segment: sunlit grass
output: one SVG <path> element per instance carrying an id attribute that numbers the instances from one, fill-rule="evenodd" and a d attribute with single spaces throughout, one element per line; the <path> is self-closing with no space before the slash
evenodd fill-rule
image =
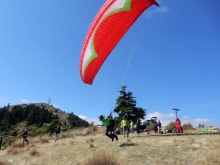
<path id="1" fill-rule="evenodd" d="M 89 162 L 93 163 L 97 165 L 104 163 L 127 165 L 131 165 L 136 164 L 140 165 L 153 164 L 166 164 L 170 165 L 175 164 L 184 165 L 188 164 L 193 165 L 198 165 L 202 164 L 206 165 L 220 165 L 220 159 L 219 153 L 220 147 L 220 135 L 199 135 L 177 136 L 160 136 L 141 134 L 139 137 L 136 133 L 130 134 L 130 138 L 123 138 L 123 135 L 118 135 L 119 139 L 118 141 L 113 141 L 104 135 L 103 129 L 94 135 L 93 133 L 87 134 L 88 129 L 84 130 L 80 129 L 65 134 L 65 138 L 61 138 L 58 142 L 54 142 L 54 139 L 48 136 L 29 138 L 30 142 L 29 146 L 19 147 L 23 139 L 19 139 L 9 147 L 0 151 L 0 156 L 1 160 L 0 163 L 9 164 L 20 164 L 24 165 L 35 164 L 60 165 L 72 164 L 75 165 L 88 165 Z"/>

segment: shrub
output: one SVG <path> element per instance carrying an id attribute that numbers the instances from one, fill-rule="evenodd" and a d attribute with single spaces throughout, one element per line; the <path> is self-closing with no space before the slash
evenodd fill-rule
<path id="1" fill-rule="evenodd" d="M 30 156 L 38 156 L 39 154 L 39 152 L 35 149 L 34 149 L 30 151 Z"/>
<path id="2" fill-rule="evenodd" d="M 12 136 L 17 136 L 17 134 L 18 136 L 17 131 L 13 131 L 12 134 Z"/>
<path id="3" fill-rule="evenodd" d="M 91 142 L 90 147 L 90 148 L 94 148 L 94 146 Z"/>
<path id="4" fill-rule="evenodd" d="M 5 149 L 6 148 L 10 146 L 14 143 L 16 139 L 14 138 L 8 138 L 4 140 L 2 145 Z"/>
<path id="5" fill-rule="evenodd" d="M 190 130 L 194 129 L 192 124 L 188 123 L 187 124 L 183 124 L 182 126 L 184 130 Z"/>
<path id="6" fill-rule="evenodd" d="M 167 130 L 173 130 L 175 127 L 175 123 L 174 122 L 170 122 L 165 128 Z"/>
<path id="7" fill-rule="evenodd" d="M 4 163 L 4 162 L 0 160 L 0 165 L 6 165 L 6 163 Z"/>
<path id="8" fill-rule="evenodd" d="M 150 123 L 146 128 L 147 130 L 152 131 L 154 130 L 155 123 Z"/>
<path id="9" fill-rule="evenodd" d="M 100 152 L 100 154 L 93 155 L 93 157 L 89 159 L 88 160 L 84 165 L 119 165 L 119 163 L 117 159 L 116 160 L 115 156 L 106 154 L 105 152 Z"/>

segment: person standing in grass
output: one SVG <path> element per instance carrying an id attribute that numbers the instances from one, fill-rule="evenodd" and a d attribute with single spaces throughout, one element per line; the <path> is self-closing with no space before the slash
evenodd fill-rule
<path id="1" fill-rule="evenodd" d="M 22 138 L 23 138 L 21 145 L 22 148 L 24 146 L 24 142 L 28 143 L 26 144 L 29 145 L 29 140 L 27 139 L 28 135 L 27 129 L 26 128 L 22 134 Z"/>
<path id="2" fill-rule="evenodd" d="M 154 126 L 154 131 L 155 133 L 159 133 L 159 131 L 161 128 L 161 124 L 160 119 Z"/>
<path id="3" fill-rule="evenodd" d="M 60 126 L 57 126 L 55 129 L 55 142 L 59 140 L 59 136 L 61 128 L 60 130 Z"/>
<path id="4" fill-rule="evenodd" d="M 137 117 L 136 126 L 136 131 L 139 136 L 140 134 L 140 121 Z"/>
<path id="5" fill-rule="evenodd" d="M 118 136 L 117 135 L 116 136 L 114 132 L 117 126 L 117 124 L 115 120 L 111 117 L 107 117 L 107 118 L 102 115 L 99 116 L 99 121 L 100 121 L 106 126 L 105 135 L 109 137 L 112 141 L 113 142 L 115 137 L 116 140 L 118 140 Z"/>
<path id="6" fill-rule="evenodd" d="M 122 118 L 121 125 L 122 130 L 123 129 L 124 138 L 125 138 L 125 134 L 126 134 L 128 138 L 129 136 L 129 125 L 128 121 L 124 115 Z"/>
<path id="7" fill-rule="evenodd" d="M 0 149 L 1 151 L 1 147 L 3 140 L 2 136 L 0 134 Z"/>
<path id="8" fill-rule="evenodd" d="M 132 120 L 130 120 L 130 133 L 132 133 L 133 132 L 134 124 Z"/>
<path id="9" fill-rule="evenodd" d="M 181 124 L 181 122 L 177 116 L 176 118 L 175 124 L 176 128 L 176 133 L 182 133 Z"/>

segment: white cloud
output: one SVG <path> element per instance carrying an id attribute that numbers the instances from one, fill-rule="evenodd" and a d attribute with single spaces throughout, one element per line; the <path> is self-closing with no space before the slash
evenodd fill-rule
<path id="1" fill-rule="evenodd" d="M 188 119 L 189 119 L 189 116 L 184 116 L 181 118 Z"/>
<path id="2" fill-rule="evenodd" d="M 86 116 L 82 115 L 77 115 L 82 119 L 88 121 L 90 123 L 94 122 L 95 125 L 99 124 L 100 126 L 101 122 L 97 119 L 93 118 L 90 118 Z"/>
<path id="3" fill-rule="evenodd" d="M 43 103 L 40 101 L 32 101 L 32 103 Z"/>
<path id="4" fill-rule="evenodd" d="M 89 118 L 83 115 L 78 115 L 81 119 L 86 120 Z"/>
<path id="5" fill-rule="evenodd" d="M 171 113 L 167 114 L 162 114 L 156 111 L 156 112 L 148 114 L 148 116 L 147 114 L 145 119 L 147 120 L 152 118 L 153 117 L 157 117 L 158 120 L 167 119 L 175 118 L 175 114 Z"/>
<path id="6" fill-rule="evenodd" d="M 30 100 L 24 99 L 20 102 L 25 103 L 30 103 Z"/>
<path id="7" fill-rule="evenodd" d="M 186 124 L 189 123 L 193 125 L 195 127 L 199 126 L 199 124 L 206 125 L 210 125 L 210 122 L 213 120 L 211 119 L 207 119 L 203 118 L 205 119 L 199 118 L 194 119 L 186 118 L 188 119 L 184 118 L 182 120 L 182 124 Z"/>
<path id="8" fill-rule="evenodd" d="M 147 115 L 146 116 L 145 120 L 149 120 L 153 117 L 157 117 L 157 121 L 160 120 L 163 126 L 165 126 L 169 124 L 170 122 L 174 122 L 175 120 L 176 115 L 173 113 L 166 114 L 162 114 L 158 112 L 154 112 L 152 113 L 151 113 Z M 186 124 L 189 123 L 193 125 L 195 127 L 196 127 L 200 124 L 205 125 L 210 125 L 210 123 L 212 120 L 213 119 L 199 118 L 192 119 L 188 116 L 184 116 L 180 118 L 180 119 L 182 123 L 182 124 Z"/>

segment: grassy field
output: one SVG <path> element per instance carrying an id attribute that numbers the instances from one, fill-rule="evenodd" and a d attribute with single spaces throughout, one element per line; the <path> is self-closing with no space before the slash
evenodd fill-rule
<path id="1" fill-rule="evenodd" d="M 17 139 L 13 145 L 3 150 L 0 150 L 0 165 L 137 165 L 204 165 L 220 165 L 220 135 L 198 135 L 176 136 L 158 136 L 142 134 L 139 137 L 136 133 L 130 134 L 130 138 L 125 138 L 121 135 L 119 135 L 119 140 L 113 142 L 103 134 L 104 129 L 97 130 L 96 134 L 88 133 L 88 129 L 82 129 L 69 132 L 61 133 L 62 138 L 57 142 L 54 141 L 53 137 L 45 136 L 41 137 L 29 138 L 30 142 L 29 146 L 20 147 L 21 139 Z"/>

